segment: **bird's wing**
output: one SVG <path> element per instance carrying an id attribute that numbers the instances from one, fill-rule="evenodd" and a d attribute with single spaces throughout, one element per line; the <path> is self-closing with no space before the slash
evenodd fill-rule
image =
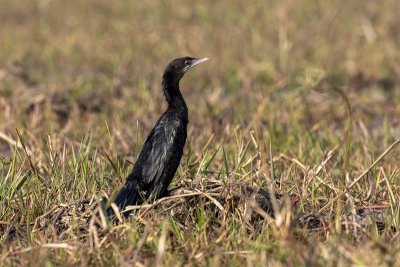
<path id="1" fill-rule="evenodd" d="M 149 185 L 158 181 L 172 154 L 175 150 L 174 147 L 180 142 L 182 142 L 182 138 L 186 139 L 186 136 L 182 136 L 182 121 L 176 120 L 160 119 L 147 138 L 140 153 L 131 175 L 129 175 L 128 180 L 138 179 L 140 184 L 145 185 Z"/>

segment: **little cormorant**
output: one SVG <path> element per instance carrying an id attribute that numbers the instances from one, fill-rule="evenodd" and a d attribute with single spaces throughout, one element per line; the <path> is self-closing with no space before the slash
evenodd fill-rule
<path id="1" fill-rule="evenodd" d="M 187 136 L 188 112 L 187 106 L 179 88 L 179 83 L 184 74 L 194 66 L 209 59 L 207 58 L 201 58 L 183 57 L 172 60 L 165 68 L 162 78 L 162 88 L 168 107 L 149 134 L 140 152 L 132 171 L 127 178 L 125 184 L 118 193 L 114 202 L 122 212 L 128 205 L 137 205 L 150 198 L 158 199 L 168 194 L 167 189 L 171 182 L 179 165 L 182 155 Z M 107 213 L 112 214 L 113 212 L 110 206 Z"/>

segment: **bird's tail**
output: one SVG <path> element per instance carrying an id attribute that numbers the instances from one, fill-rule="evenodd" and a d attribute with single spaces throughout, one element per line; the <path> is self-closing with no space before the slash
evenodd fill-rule
<path id="1" fill-rule="evenodd" d="M 110 202 L 110 206 L 112 202 L 113 203 L 118 207 L 120 212 L 124 211 L 127 206 L 140 204 L 141 200 L 141 196 L 139 192 L 135 181 L 127 181 L 125 185 L 120 189 L 115 198 L 114 201 Z M 106 212 L 108 216 L 112 216 L 114 213 L 113 207 L 109 206 Z M 129 215 L 129 213 L 124 213 L 124 215 Z"/>

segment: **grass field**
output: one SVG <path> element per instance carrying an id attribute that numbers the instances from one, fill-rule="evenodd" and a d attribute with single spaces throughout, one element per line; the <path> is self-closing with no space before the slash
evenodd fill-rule
<path id="1" fill-rule="evenodd" d="M 374 1 L 227 1 L 114 1 L 0 0 L 0 263 L 4 266 L 239 266 L 400 266 L 399 220 L 400 176 L 399 168 L 400 108 L 400 2 L 396 0 Z M 188 105 L 190 120 L 185 152 L 172 187 L 181 186 L 181 193 L 156 205 L 143 206 L 128 220 L 99 228 L 85 221 L 101 196 L 109 196 L 120 186 L 131 169 L 145 138 L 165 108 L 160 82 L 162 72 L 169 59 L 186 55 L 211 59 L 186 75 L 180 85 Z M 234 183 L 260 187 L 283 195 L 274 206 L 275 219 L 249 201 L 236 201 L 230 186 Z M 247 210 L 255 211 L 251 219 L 246 219 Z"/>

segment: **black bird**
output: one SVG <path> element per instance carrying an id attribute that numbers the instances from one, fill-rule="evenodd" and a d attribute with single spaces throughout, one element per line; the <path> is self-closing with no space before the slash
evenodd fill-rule
<path id="1" fill-rule="evenodd" d="M 132 171 L 128 177 L 125 184 L 118 193 L 114 202 L 122 212 L 126 206 L 133 205 L 137 205 L 150 198 L 157 199 L 167 195 L 169 186 L 175 174 L 180 162 L 187 136 L 188 112 L 187 106 L 179 88 L 179 83 L 184 74 L 194 66 L 208 60 L 208 58 L 201 58 L 183 57 L 172 60 L 165 68 L 162 78 L 162 88 L 168 107 L 149 134 L 140 152 Z M 107 214 L 111 214 L 114 212 L 109 208 Z"/>

